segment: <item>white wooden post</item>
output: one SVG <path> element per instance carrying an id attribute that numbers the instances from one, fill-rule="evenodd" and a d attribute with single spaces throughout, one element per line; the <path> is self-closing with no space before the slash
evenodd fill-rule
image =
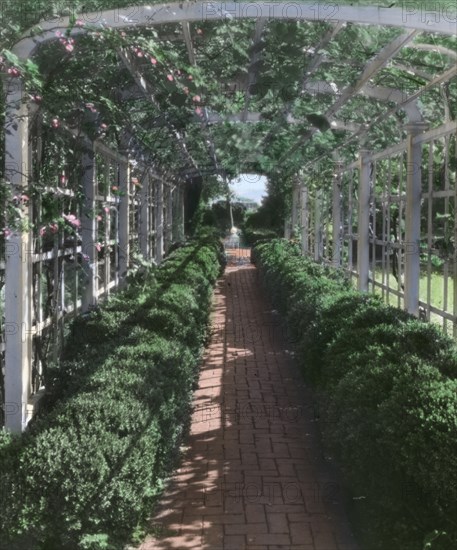
<path id="1" fill-rule="evenodd" d="M 420 122 L 406 125 L 407 133 L 407 170 L 406 193 L 406 203 L 405 216 L 406 218 L 404 252 L 405 256 L 404 305 L 404 309 L 415 316 L 419 316 L 419 292 L 420 270 L 420 231 L 421 209 L 421 177 L 422 144 L 414 144 L 414 138 L 426 129 L 427 125 Z"/>
<path id="2" fill-rule="evenodd" d="M 4 411 L 5 415 L 5 426 L 8 431 L 19 433 L 24 429 L 29 419 L 27 407 L 31 389 L 30 382 L 32 355 L 32 303 L 32 243 L 30 230 L 23 230 L 17 222 L 5 246 L 5 375 L 4 379 L 5 393 Z M 23 83 L 18 80 L 6 80 L 7 100 L 5 146 L 5 177 L 12 187 L 12 195 L 19 196 L 27 192 L 29 176 L 29 107 L 24 98 L 28 95 L 23 93 Z M 29 215 L 29 208 L 22 205 L 21 215 L 25 222 Z"/>
<path id="3" fill-rule="evenodd" d="M 162 179 L 158 179 L 160 180 L 156 180 L 155 189 L 155 214 L 154 218 L 155 224 L 155 255 L 156 263 L 160 264 L 163 258 L 164 248 L 164 231 L 163 223 L 164 219 L 163 210 L 163 183 Z"/>
<path id="4" fill-rule="evenodd" d="M 333 233 L 332 238 L 333 242 L 332 261 L 334 267 L 339 267 L 341 263 L 341 239 L 342 235 L 341 216 L 341 175 L 338 165 L 337 171 L 334 177 L 333 184 L 332 220 Z"/>
<path id="5" fill-rule="evenodd" d="M 165 251 L 169 252 L 168 251 L 172 243 L 173 213 L 173 195 L 174 193 L 173 188 L 170 184 L 166 186 L 165 195 L 165 220 L 164 227 L 165 225 L 164 245 Z"/>
<path id="6" fill-rule="evenodd" d="M 295 231 L 297 224 L 298 218 L 297 213 L 298 215 L 298 194 L 299 190 L 298 183 L 295 183 L 293 187 L 292 198 L 291 224 L 291 233 L 292 237 L 295 237 Z"/>
<path id="7" fill-rule="evenodd" d="M 155 260 L 155 180 L 150 174 L 148 189 L 148 197 L 149 229 L 148 239 L 149 245 L 149 260 Z"/>
<path id="8" fill-rule="evenodd" d="M 185 225 L 186 223 L 186 202 L 185 197 L 186 199 L 186 194 L 184 186 L 183 186 L 181 190 L 180 206 L 181 218 L 181 237 L 184 241 L 186 237 L 186 234 Z"/>
<path id="9" fill-rule="evenodd" d="M 105 216 L 104 254 L 104 276 L 105 298 L 109 297 L 110 291 L 109 286 L 110 282 L 111 266 L 110 242 L 111 238 L 111 201 L 110 203 L 111 193 L 111 161 L 109 157 L 104 157 L 105 165 L 104 169 L 105 171 L 106 193 L 105 197 L 109 206 L 109 210 Z"/>
<path id="10" fill-rule="evenodd" d="M 173 203 L 172 208 L 173 212 L 172 227 L 172 241 L 181 241 L 181 212 L 180 207 L 182 190 L 181 192 L 181 185 L 176 185 L 173 195 Z"/>
<path id="11" fill-rule="evenodd" d="M 359 158 L 360 165 L 359 168 L 360 175 L 359 180 L 358 215 L 358 232 L 357 255 L 358 290 L 362 292 L 367 292 L 369 283 L 369 228 L 370 206 L 370 153 L 366 150 L 361 150 Z"/>
<path id="12" fill-rule="evenodd" d="M 130 166 L 129 162 L 119 162 L 119 184 L 121 195 L 119 205 L 119 264 L 120 278 L 119 283 L 121 287 L 124 283 L 128 273 L 130 250 L 130 244 L 129 240 L 130 234 Z"/>
<path id="13" fill-rule="evenodd" d="M 163 197 L 163 250 L 165 255 L 167 251 L 168 239 L 168 195 L 169 189 L 168 184 L 164 184 L 162 189 Z"/>
<path id="14" fill-rule="evenodd" d="M 149 195 L 150 177 L 148 172 L 146 172 L 141 181 L 139 213 L 139 233 L 140 249 L 143 256 L 146 260 L 150 260 L 150 245 L 149 240 L 150 228 L 149 224 L 150 220 L 149 211 Z"/>
<path id="15" fill-rule="evenodd" d="M 284 222 L 284 238 L 286 239 L 290 239 L 291 237 L 291 219 L 290 214 L 286 214 Z"/>
<path id="16" fill-rule="evenodd" d="M 323 236 L 321 216 L 322 204 L 322 189 L 317 189 L 315 197 L 315 205 L 314 228 L 315 232 L 314 255 L 314 259 L 317 263 L 321 261 L 323 257 Z"/>
<path id="17" fill-rule="evenodd" d="M 183 241 L 185 238 L 185 211 L 184 192 L 184 188 L 181 184 L 177 190 L 177 204 L 176 209 L 177 217 L 176 224 L 177 232 L 176 236 L 178 241 Z"/>
<path id="18" fill-rule="evenodd" d="M 457 248 L 454 244 L 453 263 L 453 333 L 454 339 L 457 339 Z M 457 243 L 457 216 L 454 215 L 454 227 L 453 231 L 454 235 L 454 243 Z M 457 207 L 457 185 L 454 185 L 454 212 Z M 457 162 L 457 147 L 455 153 L 455 158 Z"/>
<path id="19" fill-rule="evenodd" d="M 53 278 L 54 284 L 52 293 L 53 297 L 54 309 L 52 316 L 53 320 L 53 342 L 52 357 L 54 364 L 57 364 L 59 355 L 58 344 L 59 346 L 59 321 L 61 305 L 61 294 L 59 297 L 62 282 L 59 276 L 59 265 L 61 261 L 59 257 L 59 249 L 62 245 L 63 241 L 63 236 L 61 232 L 53 236 L 53 253 L 54 257 L 53 268 Z"/>
<path id="20" fill-rule="evenodd" d="M 97 184 L 96 171 L 96 161 L 93 143 L 85 143 L 86 150 L 83 155 L 82 161 L 83 173 L 83 179 L 84 201 L 82 209 L 81 231 L 82 245 L 82 253 L 87 261 L 88 269 L 88 281 L 84 288 L 82 298 L 82 311 L 85 312 L 97 305 L 98 287 L 98 252 L 96 248 L 97 238 L 97 229 L 98 225 L 96 207 Z"/>
<path id="21" fill-rule="evenodd" d="M 308 200 L 308 189 L 306 185 L 302 185 L 300 195 L 301 218 L 302 240 L 301 238 L 302 253 L 305 257 L 309 252 L 309 223 Z"/>
<path id="22" fill-rule="evenodd" d="M 290 239 L 291 237 L 291 229 L 290 218 L 288 217 L 286 217 L 284 224 L 284 238 L 286 239 Z"/>

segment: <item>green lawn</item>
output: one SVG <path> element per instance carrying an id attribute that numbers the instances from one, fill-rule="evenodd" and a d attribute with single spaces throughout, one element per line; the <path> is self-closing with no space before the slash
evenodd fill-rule
<path id="1" fill-rule="evenodd" d="M 445 308 L 444 297 L 444 281 L 445 279 L 443 274 L 433 272 L 431 275 L 430 292 L 430 302 L 432 306 L 443 309 L 447 312 L 452 314 L 453 310 L 454 300 L 453 290 L 454 286 L 452 276 L 448 276 L 447 304 Z M 421 276 L 420 283 L 420 300 L 427 303 L 428 293 L 427 278 L 427 272 L 424 271 Z M 394 306 L 398 306 L 403 307 L 403 300 L 398 301 L 398 297 L 389 293 L 389 303 Z M 431 321 L 443 326 L 443 318 L 437 314 L 431 313 Z M 390 273 L 389 282 L 389 286 L 394 289 L 398 289 L 398 284 L 395 278 Z M 381 270 L 376 270 L 376 281 L 382 282 L 382 275 Z M 447 331 L 452 333 L 452 324 L 448 321 Z M 376 292 L 382 295 L 382 289 L 377 288 Z"/>

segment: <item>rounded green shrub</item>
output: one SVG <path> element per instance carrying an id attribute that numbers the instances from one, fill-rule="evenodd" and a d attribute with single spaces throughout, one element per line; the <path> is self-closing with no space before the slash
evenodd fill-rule
<path id="1" fill-rule="evenodd" d="M 26 433 L 16 439 L 3 434 L 0 439 L 0 467 L 3 483 L 0 504 L 0 528 L 9 547 L 17 543 L 31 550 L 106 548 L 122 548 L 132 531 L 144 521 L 163 485 L 189 421 L 192 394 L 207 326 L 212 287 L 220 271 L 221 245 L 209 235 L 201 242 L 197 240 L 175 250 L 149 280 L 151 287 L 138 285 L 125 290 L 96 311 L 75 320 L 61 364 L 48 375 L 47 386 L 54 391 L 54 400 L 48 411 L 35 419 Z"/>
<path id="2" fill-rule="evenodd" d="M 451 550 L 457 547 L 457 350 L 454 342 L 436 326 L 416 319 L 405 311 L 383 304 L 380 297 L 354 292 L 341 272 L 300 257 L 297 248 L 282 239 L 256 245 L 254 255 L 270 297 L 286 323 L 297 352 L 297 358 L 307 379 L 318 384 L 321 407 L 321 424 L 326 445 L 342 468 L 346 481 L 354 494 L 364 496 L 363 505 L 358 507 L 359 526 L 366 546 L 373 550 L 392 548 L 406 550 Z"/>

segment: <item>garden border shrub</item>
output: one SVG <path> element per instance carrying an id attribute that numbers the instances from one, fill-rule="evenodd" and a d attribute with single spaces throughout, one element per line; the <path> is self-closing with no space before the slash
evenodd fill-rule
<path id="1" fill-rule="evenodd" d="M 98 310 L 76 319 L 67 342 L 61 366 L 49 374 L 49 382 L 55 396 L 46 413 L 38 417 L 24 434 L 14 437 L 2 432 L 0 443 L 0 467 L 2 475 L 2 499 L 0 503 L 0 527 L 8 549 L 19 541 L 19 547 L 52 549 L 120 549 L 145 519 L 161 490 L 189 421 L 192 395 L 207 329 L 213 288 L 223 266 L 223 249 L 220 240 L 211 232 L 206 231 L 169 255 L 160 266 L 146 273 L 142 285 L 138 282 L 116 295 Z"/>
<path id="2" fill-rule="evenodd" d="M 360 533 L 364 540 L 362 546 L 374 550 L 450 550 L 457 547 L 457 348 L 454 342 L 434 325 L 418 320 L 402 310 L 385 305 L 378 296 L 357 293 L 341 271 L 318 264 L 300 256 L 299 248 L 282 238 L 256 246 L 253 256 L 274 304 L 281 313 L 296 346 L 298 360 L 305 377 L 317 387 L 327 406 L 322 419 L 324 441 L 341 466 L 345 479 L 354 494 L 364 496 L 361 517 L 369 521 Z"/>

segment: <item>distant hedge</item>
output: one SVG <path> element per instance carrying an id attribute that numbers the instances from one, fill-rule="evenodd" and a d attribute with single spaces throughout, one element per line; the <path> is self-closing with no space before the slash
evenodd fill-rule
<path id="1" fill-rule="evenodd" d="M 270 229 L 256 228 L 245 226 L 242 231 L 243 238 L 247 246 L 253 246 L 259 242 L 262 241 L 277 238 L 278 236 L 277 232 Z"/>
<path id="2" fill-rule="evenodd" d="M 89 315 L 75 319 L 60 368 L 53 373 L 51 390 L 58 398 L 48 414 L 38 418 L 26 434 L 13 438 L 3 432 L 0 437 L 0 469 L 2 477 L 2 498 L 0 502 L 0 524 L 5 547 L 56 549 L 123 548 L 123 543 L 143 521 L 161 490 L 189 418 L 191 398 L 206 332 L 213 286 L 221 270 L 223 251 L 220 242 L 210 234 L 201 236 L 171 253 L 155 271 L 150 271 L 143 281 L 114 296 L 107 304 Z"/>
<path id="3" fill-rule="evenodd" d="M 319 393 L 328 405 L 321 419 L 324 440 L 342 467 L 345 478 L 355 495 L 364 496 L 363 505 L 357 512 L 365 541 L 362 548 L 389 550 L 457 549 L 457 349 L 453 341 L 432 324 L 419 321 L 404 311 L 382 304 L 380 297 L 354 292 L 342 272 L 322 266 L 302 257 L 296 245 L 278 239 L 256 246 L 253 256 L 275 305 L 285 319 L 305 377 L 315 385 Z"/>

